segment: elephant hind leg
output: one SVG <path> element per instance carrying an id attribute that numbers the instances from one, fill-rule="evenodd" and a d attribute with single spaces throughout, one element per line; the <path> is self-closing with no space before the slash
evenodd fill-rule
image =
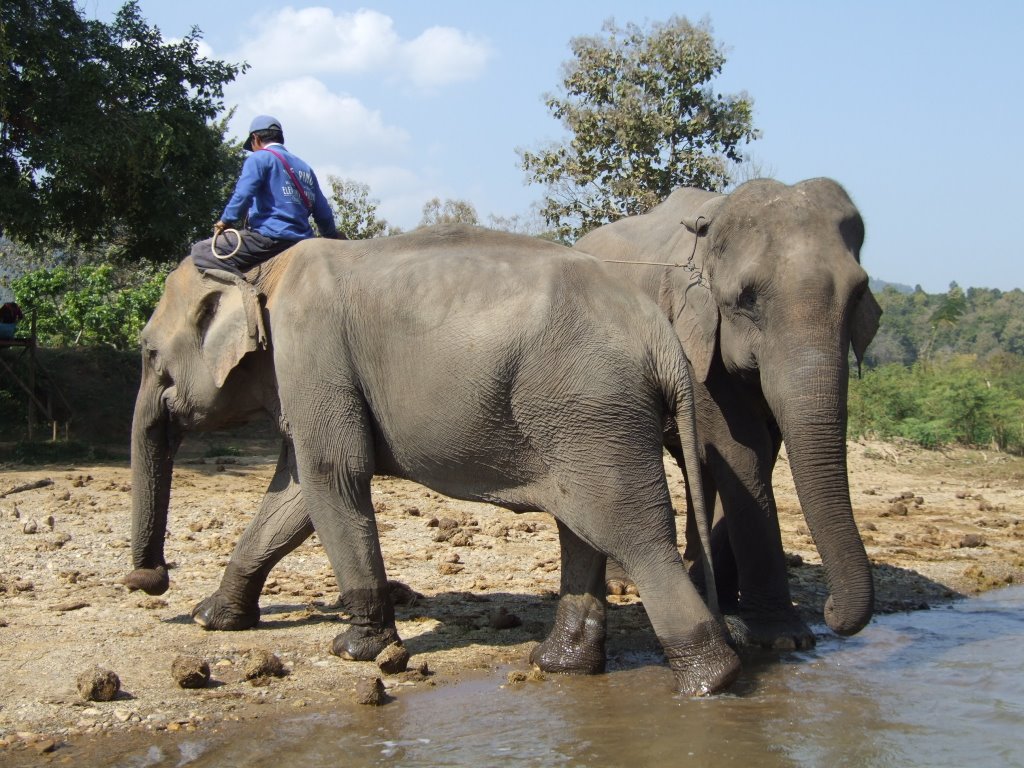
<path id="1" fill-rule="evenodd" d="M 685 695 L 702 696 L 724 691 L 735 679 L 741 670 L 740 660 L 729 644 L 726 631 L 710 611 L 686 574 L 686 569 L 677 550 L 668 542 L 660 549 L 649 546 L 635 552 L 621 554 L 621 561 L 626 572 L 635 580 L 643 600 L 643 604 L 677 681 L 678 690 Z"/>
<path id="2" fill-rule="evenodd" d="M 604 597 L 604 579 L 605 557 L 580 539 L 562 521 L 557 522 L 561 547 L 561 595 L 553 628 L 546 639 L 531 652 L 529 661 L 543 671 L 576 674 L 596 674 L 605 670 L 606 607 Z"/>

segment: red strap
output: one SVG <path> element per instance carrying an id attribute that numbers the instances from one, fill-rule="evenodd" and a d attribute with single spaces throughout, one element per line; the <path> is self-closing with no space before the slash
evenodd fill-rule
<path id="1" fill-rule="evenodd" d="M 312 211 L 312 206 L 303 188 L 289 164 L 282 154 L 267 147 L 264 147 L 260 150 L 269 152 L 277 158 L 281 162 L 292 181 L 301 198 L 304 205 L 308 211 Z"/>

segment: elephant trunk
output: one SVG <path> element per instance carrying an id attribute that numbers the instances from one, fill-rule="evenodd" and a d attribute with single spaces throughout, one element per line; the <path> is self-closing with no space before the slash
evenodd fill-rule
<path id="1" fill-rule="evenodd" d="M 830 592 L 824 611 L 826 624 L 840 635 L 852 635 L 861 630 L 872 617 L 874 602 L 874 587 L 867 555 L 853 516 L 847 471 L 846 426 L 847 367 L 842 363 L 826 366 L 805 360 L 805 364 L 792 367 L 785 379 L 791 383 L 781 390 L 790 394 L 789 400 L 778 408 L 771 404 L 779 420 L 798 497 L 808 526 L 821 558 Z"/>
<path id="2" fill-rule="evenodd" d="M 149 594 L 156 595 L 164 593 L 169 585 L 164 554 L 164 546 L 174 457 L 179 442 L 163 400 L 163 388 L 154 382 L 155 376 L 144 366 L 143 381 L 137 397 L 133 419 L 131 453 L 132 487 L 132 525 L 131 544 L 134 570 L 125 578 L 125 584 L 131 589 L 141 589 Z"/>

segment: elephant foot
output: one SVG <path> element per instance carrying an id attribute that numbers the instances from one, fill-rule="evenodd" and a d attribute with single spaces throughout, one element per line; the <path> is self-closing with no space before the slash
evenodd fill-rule
<path id="1" fill-rule="evenodd" d="M 791 651 L 812 649 L 816 643 L 815 635 L 805 622 L 801 620 L 795 611 L 772 613 L 741 612 L 733 614 L 727 614 L 725 618 L 727 628 L 736 647 L 786 652 Z"/>
<path id="2" fill-rule="evenodd" d="M 347 630 L 337 635 L 332 642 L 331 653 L 343 659 L 359 661 L 373 661 L 388 645 L 401 641 L 395 627 L 386 627 L 380 628 L 365 626 L 350 626 Z"/>
<path id="3" fill-rule="evenodd" d="M 724 691 L 735 681 L 741 670 L 740 659 L 727 643 L 723 632 L 716 622 L 701 624 L 689 639 L 671 644 L 663 643 L 670 666 L 676 678 L 678 690 L 681 694 L 689 696 L 706 696 Z"/>
<path id="4" fill-rule="evenodd" d="M 619 596 L 626 595 L 632 595 L 639 596 L 639 591 L 634 581 L 628 576 L 620 565 L 612 559 L 608 559 L 606 564 L 605 579 L 606 594 Z"/>
<path id="5" fill-rule="evenodd" d="M 260 610 L 258 605 L 247 606 L 235 604 L 218 591 L 197 604 L 191 613 L 193 620 L 205 629 L 213 631 L 236 631 L 249 629 L 257 625 L 260 618 Z"/>
<path id="6" fill-rule="evenodd" d="M 561 598 L 557 611 L 554 626 L 548 637 L 530 652 L 530 662 L 544 672 L 575 674 L 596 674 L 604 671 L 606 662 L 605 643 L 606 616 L 604 603 L 589 595 L 566 595 Z"/>
<path id="7" fill-rule="evenodd" d="M 606 590 L 606 594 L 617 596 L 630 595 L 639 596 L 639 591 L 635 583 L 627 577 L 617 578 L 608 577 L 605 582 Z"/>
<path id="8" fill-rule="evenodd" d="M 123 579 L 123 583 L 130 591 L 141 590 L 150 595 L 161 595 L 169 589 L 169 578 L 165 566 L 159 566 L 151 569 L 147 568 L 135 569 Z"/>

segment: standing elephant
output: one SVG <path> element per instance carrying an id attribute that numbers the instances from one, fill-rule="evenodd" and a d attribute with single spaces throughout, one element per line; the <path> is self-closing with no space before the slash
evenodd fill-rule
<path id="1" fill-rule="evenodd" d="M 217 428 L 266 410 L 277 418 L 286 437 L 275 477 L 256 519 L 235 551 L 218 607 L 203 609 L 213 619 L 238 617 L 223 602 L 254 606 L 266 571 L 315 527 L 335 572 L 351 625 L 332 643 L 335 655 L 366 661 L 398 638 L 370 496 L 370 480 L 377 472 L 408 478 L 450 496 L 554 515 L 562 550 L 561 597 L 552 631 L 530 656 L 541 669 L 590 673 L 603 670 L 605 623 L 604 572 L 606 555 L 616 559 L 644 591 L 646 609 L 683 693 L 700 694 L 725 689 L 738 673 L 739 663 L 723 629 L 689 580 L 676 547 L 675 524 L 661 456 L 664 431 L 679 431 L 678 462 L 698 466 L 692 394 L 683 348 L 655 304 L 639 291 L 612 279 L 595 259 L 537 239 L 458 226 L 440 227 L 391 238 L 352 242 L 305 241 L 261 267 L 254 285 L 226 274 L 201 275 L 187 259 L 169 276 L 163 297 L 143 332 L 143 377 L 135 407 L 132 448 L 134 569 L 126 584 L 157 595 L 169 587 L 163 551 L 174 455 L 184 430 Z"/>
<path id="2" fill-rule="evenodd" d="M 825 605 L 825 622 L 839 634 L 854 634 L 864 627 L 872 615 L 874 595 L 869 563 L 852 514 L 846 464 L 848 353 L 851 343 L 858 362 L 876 332 L 881 311 L 868 287 L 868 277 L 858 261 L 865 230 L 860 214 L 844 190 L 833 180 L 818 178 L 790 186 L 768 179 L 753 180 L 724 195 L 689 188 L 679 189 L 647 214 L 624 218 L 588 233 L 574 247 L 602 259 L 611 273 L 638 286 L 660 305 L 681 339 L 693 372 L 706 507 L 716 511 L 712 545 L 720 604 L 739 643 L 779 648 L 811 647 L 815 636 L 796 614 L 791 601 L 771 477 L 783 438 L 801 506 L 823 563 L 831 595 Z"/>

